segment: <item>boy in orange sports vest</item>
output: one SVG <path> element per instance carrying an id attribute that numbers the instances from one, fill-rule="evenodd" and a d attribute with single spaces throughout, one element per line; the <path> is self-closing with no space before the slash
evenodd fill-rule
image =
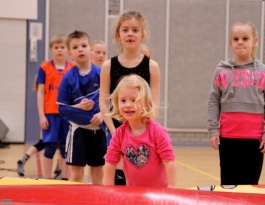
<path id="1" fill-rule="evenodd" d="M 53 159 L 56 149 L 59 148 L 61 155 L 63 159 L 60 164 L 62 171 L 62 179 L 68 179 L 68 172 L 67 167 L 65 161 L 65 147 L 66 137 L 69 129 L 69 125 L 68 121 L 63 119 L 58 110 L 58 106 L 56 103 L 58 93 L 58 89 L 62 78 L 64 74 L 72 68 L 74 64 L 66 60 L 67 53 L 66 40 L 66 36 L 62 35 L 55 35 L 51 37 L 49 46 L 53 59 L 45 62 L 40 66 L 37 77 L 38 88 L 37 99 L 38 110 L 39 114 L 40 126 L 42 130 L 43 137 L 43 141 L 45 145 L 44 152 L 44 158 L 43 162 L 44 168 L 44 177 L 49 179 L 52 178 L 52 171 Z"/>

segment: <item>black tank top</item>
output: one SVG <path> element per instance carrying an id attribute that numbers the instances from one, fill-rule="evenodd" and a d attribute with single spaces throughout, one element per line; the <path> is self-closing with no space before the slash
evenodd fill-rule
<path id="1" fill-rule="evenodd" d="M 111 58 L 110 77 L 111 82 L 110 85 L 110 93 L 112 93 L 115 89 L 121 78 L 126 75 L 132 74 L 136 74 L 140 76 L 147 81 L 147 82 L 150 86 L 150 74 L 149 65 L 150 59 L 146 56 L 145 55 L 143 59 L 140 63 L 140 64 L 133 68 L 127 68 L 121 65 L 119 61 L 117 56 L 116 56 L 112 58 Z M 117 128 L 118 127 L 123 124 L 115 119 L 113 119 L 114 126 Z"/>
<path id="2" fill-rule="evenodd" d="M 110 77 L 111 82 L 110 83 L 110 93 L 112 93 L 116 87 L 121 78 L 126 75 L 132 74 L 136 74 L 140 76 L 147 81 L 148 84 L 150 84 L 150 76 L 149 65 L 150 59 L 146 56 L 145 55 L 143 59 L 140 63 L 140 64 L 133 68 L 127 68 L 121 65 L 119 61 L 117 56 L 116 56 L 112 58 L 111 58 Z"/>

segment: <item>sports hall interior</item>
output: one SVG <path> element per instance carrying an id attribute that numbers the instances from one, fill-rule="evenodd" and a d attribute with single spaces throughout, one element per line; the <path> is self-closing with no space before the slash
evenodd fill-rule
<path id="1" fill-rule="evenodd" d="M 0 5 L 0 59 L 2 63 L 0 79 L 0 120 L 0 176 L 11 177 L 18 177 L 16 170 L 17 161 L 31 145 L 38 141 L 40 129 L 37 108 L 36 93 L 32 91 L 32 83 L 41 62 L 50 58 L 48 41 L 53 34 L 63 34 L 67 35 L 75 30 L 81 30 L 87 32 L 92 40 L 103 40 L 108 46 L 107 58 L 117 55 L 119 51 L 113 43 L 112 32 L 113 23 L 119 12 L 125 9 L 134 9 L 140 11 L 145 17 L 148 22 L 150 38 L 145 42 L 152 49 L 152 58 L 159 63 L 161 75 L 161 106 L 158 121 L 168 130 L 174 146 L 178 175 L 178 187 L 183 188 L 220 184 L 220 175 L 218 151 L 212 149 L 209 145 L 209 136 L 207 128 L 207 105 L 210 86 L 214 71 L 219 61 L 229 58 L 231 54 L 229 48 L 229 28 L 237 20 L 250 20 L 257 26 L 259 39 L 258 58 L 264 62 L 264 26 L 265 2 L 260 0 L 142 0 L 26 0 L 1 0 Z M 25 167 L 25 177 L 42 178 L 42 151 L 29 159 Z M 264 168 L 259 184 L 265 184 L 265 170 Z M 8 127 L 8 132 L 3 131 L 4 127 Z"/>

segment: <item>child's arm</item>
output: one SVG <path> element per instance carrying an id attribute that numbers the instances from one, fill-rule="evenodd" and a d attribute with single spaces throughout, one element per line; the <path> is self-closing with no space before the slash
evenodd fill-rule
<path id="1" fill-rule="evenodd" d="M 114 185 L 115 173 L 116 168 L 119 163 L 121 159 L 121 148 L 120 137 L 123 136 L 124 132 L 121 131 L 121 127 L 123 126 L 120 126 L 120 127 L 116 129 L 110 142 L 110 144 L 107 150 L 107 152 L 105 156 L 105 164 L 103 170 L 103 184 L 106 185 Z"/>
<path id="2" fill-rule="evenodd" d="M 93 110 L 88 110 L 90 111 L 83 110 L 79 108 L 76 108 L 72 106 L 64 105 L 60 103 L 58 103 L 59 105 L 59 113 L 63 115 L 64 118 L 68 120 L 78 124 L 81 125 L 87 125 L 91 123 L 92 122 L 90 122 L 94 115 L 94 114 Z M 95 111 L 98 112 L 98 111 L 99 110 Z"/>
<path id="3" fill-rule="evenodd" d="M 96 107 L 94 100 L 91 100 L 85 97 L 79 97 L 81 98 L 74 102 L 72 102 L 72 97 L 70 87 L 68 83 L 67 78 L 64 76 L 60 84 L 58 92 L 57 102 L 56 102 L 59 106 L 59 113 L 62 114 L 65 119 L 71 121 L 80 125 L 88 125 L 93 117 L 95 113 L 99 112 L 99 108 L 98 104 Z M 98 99 L 98 92 L 95 92 L 93 96 Z"/>
<path id="4" fill-rule="evenodd" d="M 85 98 L 79 103 L 74 105 L 70 105 L 73 107 L 88 111 L 92 109 L 93 108 L 95 103 L 93 102 L 95 101 L 91 100 Z"/>
<path id="5" fill-rule="evenodd" d="M 156 111 L 157 116 L 159 112 L 160 100 L 160 70 L 159 66 L 156 61 L 150 60 L 150 86 L 153 98 L 154 104 L 155 102 L 156 110 Z"/>
<path id="6" fill-rule="evenodd" d="M 44 112 L 44 104 L 45 92 L 45 88 L 44 84 L 38 84 L 37 99 L 37 104 L 39 116 L 40 124 L 41 129 L 45 130 L 49 129 L 49 124 Z"/>
<path id="7" fill-rule="evenodd" d="M 115 164 L 105 163 L 103 170 L 104 173 L 103 178 L 103 185 L 114 185 L 115 173 L 115 169 L 116 171 L 117 164 Z"/>
<path id="8" fill-rule="evenodd" d="M 173 161 L 163 161 L 164 164 L 166 169 L 168 181 L 168 187 L 171 188 L 176 188 L 177 184 L 177 170 L 176 163 Z"/>
<path id="9" fill-rule="evenodd" d="M 110 86 L 110 60 L 107 60 L 107 61 L 103 63 L 100 76 L 100 93 L 99 100 L 100 110 L 102 114 L 102 116 L 111 134 L 113 134 L 115 130 L 115 127 L 113 121 L 111 117 L 106 115 L 106 114 L 110 112 L 109 107 Z"/>
<path id="10" fill-rule="evenodd" d="M 174 151 L 171 140 L 168 133 L 166 129 L 159 124 L 157 123 L 153 128 L 152 126 L 152 130 L 154 134 L 156 146 L 157 150 L 156 151 L 162 160 L 166 170 L 168 181 L 168 187 L 176 188 L 177 176 L 177 169 L 175 161 L 175 156 Z"/>
<path id="11" fill-rule="evenodd" d="M 102 125 L 100 124 L 103 122 L 103 118 L 101 113 L 100 112 L 95 114 L 94 115 L 91 120 L 91 122 L 90 120 L 91 124 L 92 124 L 96 126 Z"/>
<path id="12" fill-rule="evenodd" d="M 221 102 L 220 104 L 222 93 L 218 85 L 222 83 L 219 82 L 220 78 L 218 76 L 219 74 L 219 70 L 217 69 L 216 68 L 212 82 L 211 89 L 210 87 L 210 92 L 208 100 L 208 122 L 207 120 L 208 128 L 211 137 L 210 138 L 210 144 L 214 149 L 218 149 L 218 144 L 220 144 L 220 139 L 219 124 L 220 118 Z"/>

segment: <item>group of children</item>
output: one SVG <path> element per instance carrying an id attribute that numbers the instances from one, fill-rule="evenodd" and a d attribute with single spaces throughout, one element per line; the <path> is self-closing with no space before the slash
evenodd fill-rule
<path id="1" fill-rule="evenodd" d="M 115 91 L 120 95 L 119 88 L 115 89 L 121 79 L 121 85 L 123 81 L 123 76 L 130 76 L 130 82 L 136 82 L 132 85 L 123 85 L 127 91 L 132 90 L 136 91 L 133 96 L 128 98 L 128 103 L 124 106 L 123 121 L 128 122 L 126 129 L 134 129 L 133 136 L 137 138 L 144 134 L 145 142 L 130 144 L 130 150 L 135 156 L 135 164 L 130 164 L 137 170 L 145 170 L 147 176 L 154 161 L 157 173 L 163 173 L 163 177 L 159 179 L 157 185 L 170 186 L 174 187 L 176 182 L 175 157 L 170 139 L 165 129 L 153 120 L 158 112 L 160 89 L 160 75 L 158 63 L 150 59 L 151 51 L 141 43 L 148 37 L 145 20 L 141 13 L 134 11 L 125 11 L 117 22 L 115 37 L 117 41 L 121 43 L 121 54 L 105 62 L 106 50 L 104 42 L 98 41 L 92 44 L 87 33 L 80 31 L 75 31 L 66 38 L 57 35 L 51 39 L 50 48 L 53 59 L 42 64 L 39 69 L 36 82 L 38 86 L 37 93 L 39 115 L 43 138 L 43 145 L 39 146 L 40 142 L 33 148 L 37 151 L 44 147 L 44 178 L 51 178 L 53 159 L 57 148 L 60 153 L 60 168 L 62 172 L 62 179 L 82 182 L 84 175 L 84 169 L 86 165 L 90 166 L 90 175 L 92 184 L 103 184 L 103 175 L 105 184 L 109 183 L 108 175 L 114 185 L 115 177 L 115 166 L 113 175 L 109 175 L 108 168 L 103 172 L 103 165 L 108 163 L 109 155 L 113 155 L 107 151 L 107 144 L 113 145 L 107 140 L 106 133 L 110 135 L 114 141 L 117 135 L 114 131 L 122 122 L 118 119 L 114 129 L 108 121 L 114 119 L 115 115 L 111 116 L 109 104 L 114 101 L 109 97 L 111 93 Z M 127 155 L 128 158 L 123 158 L 124 170 L 127 171 L 128 159 L 133 163 L 132 156 Z M 25 155 L 18 163 L 19 171 L 29 157 Z M 126 178 L 127 184 L 133 184 L 132 179 L 138 175 Z M 157 153 L 155 143 L 163 145 Z M 73 62 L 66 60 L 67 51 Z M 156 139 L 157 133 L 163 133 L 163 135 Z M 150 133 L 154 141 L 148 141 Z M 139 92 L 143 93 L 141 98 L 137 97 Z M 69 173 L 63 168 L 69 166 Z M 167 179 L 168 172 L 170 177 L 168 184 Z M 153 133 L 146 132 L 151 128 Z M 144 180 L 139 178 L 137 183 Z M 124 155 L 119 153 L 119 158 Z M 142 97 L 147 98 L 143 102 Z M 124 149 L 124 153 L 130 151 Z"/>
<path id="2" fill-rule="evenodd" d="M 45 144 L 42 137 L 42 129 L 41 129 L 39 141 L 35 144 L 31 146 L 17 163 L 17 172 L 19 176 L 24 176 L 24 167 L 27 161 L 30 157 L 36 153 L 41 151 L 45 148 Z M 106 44 L 102 41 L 93 41 L 91 47 L 91 59 L 92 63 L 96 65 L 101 67 L 105 59 L 106 55 Z M 60 60 L 61 56 L 58 57 L 54 51 L 59 49 L 58 44 L 59 44 L 66 49 L 67 43 L 67 37 L 63 35 L 54 35 L 50 41 L 50 49 L 52 56 L 52 61 L 48 61 L 44 63 L 53 62 L 57 62 Z M 59 152 L 58 157 L 58 161 L 55 168 L 54 172 L 55 174 L 54 179 L 62 179 L 68 173 L 62 175 L 62 168 L 64 167 L 65 161 L 61 154 Z M 38 85 L 40 84 L 44 85 L 46 83 L 37 83 L 37 74 L 34 79 L 33 86 L 33 91 L 38 91 Z M 65 49 L 62 50 L 64 51 L 60 53 L 66 64 L 70 63 L 70 69 L 74 64 L 71 62 L 67 61 Z M 52 64 L 52 66 L 50 69 L 55 71 L 60 69 L 58 65 L 56 66 Z M 48 174 L 47 172 L 45 177 L 50 179 L 51 175 L 50 169 Z M 56 74 L 55 72 L 54 75 L 48 74 L 50 78 L 55 78 Z M 45 66 L 44 64 L 41 64 L 40 68 L 41 72 Z M 60 78 L 62 77 L 62 72 L 57 73 Z M 63 136 L 68 132 L 68 128 L 62 135 Z M 58 99 L 48 99 L 51 102 Z M 52 103 L 53 106 L 57 107 L 57 104 Z M 46 160 L 44 160 L 44 167 L 47 167 L 45 163 Z M 51 94 L 45 96 L 49 98 Z M 55 92 L 55 98 L 56 98 L 57 94 Z M 56 87 L 58 91 L 58 84 Z M 45 77 L 46 79 L 46 72 Z M 57 135 L 60 136 L 61 134 Z M 49 93 L 49 91 L 46 92 Z M 68 122 L 67 125 L 68 127 Z M 48 160 L 51 161 L 53 160 Z"/>
<path id="3" fill-rule="evenodd" d="M 119 55 L 105 61 L 106 49 L 104 42 L 97 42 L 91 47 L 90 39 L 87 33 L 80 31 L 75 31 L 69 35 L 66 41 L 51 41 L 50 48 L 54 59 L 41 65 L 37 76 L 38 90 L 38 109 L 44 144 L 44 172 L 45 178 L 51 178 L 52 160 L 56 149 L 60 150 L 62 160 L 60 164 L 63 179 L 69 179 L 75 181 L 82 181 L 84 176 L 84 166 L 91 166 L 91 179 L 93 184 L 115 185 L 116 169 L 124 170 L 127 185 L 138 186 L 176 187 L 177 175 L 174 150 L 169 136 L 165 128 L 155 121 L 159 112 L 160 96 L 160 71 L 158 63 L 150 58 L 151 52 L 147 54 L 142 42 L 148 38 L 147 26 L 146 20 L 140 12 L 130 10 L 122 12 L 117 20 L 114 33 L 114 37 L 121 51 Z M 216 69 L 210 93 L 208 109 L 208 126 L 210 134 L 210 143 L 213 148 L 219 148 L 221 175 L 221 185 L 238 184 L 258 184 L 262 168 L 265 139 L 264 134 L 264 115 L 265 67 L 255 56 L 258 42 L 256 27 L 249 21 L 239 21 L 232 26 L 230 34 L 230 46 L 234 56 L 229 60 L 220 62 Z M 66 61 L 67 50 L 74 63 Z M 107 138 L 108 132 L 111 137 L 110 143 Z M 67 173 L 66 163 L 71 169 Z"/>

